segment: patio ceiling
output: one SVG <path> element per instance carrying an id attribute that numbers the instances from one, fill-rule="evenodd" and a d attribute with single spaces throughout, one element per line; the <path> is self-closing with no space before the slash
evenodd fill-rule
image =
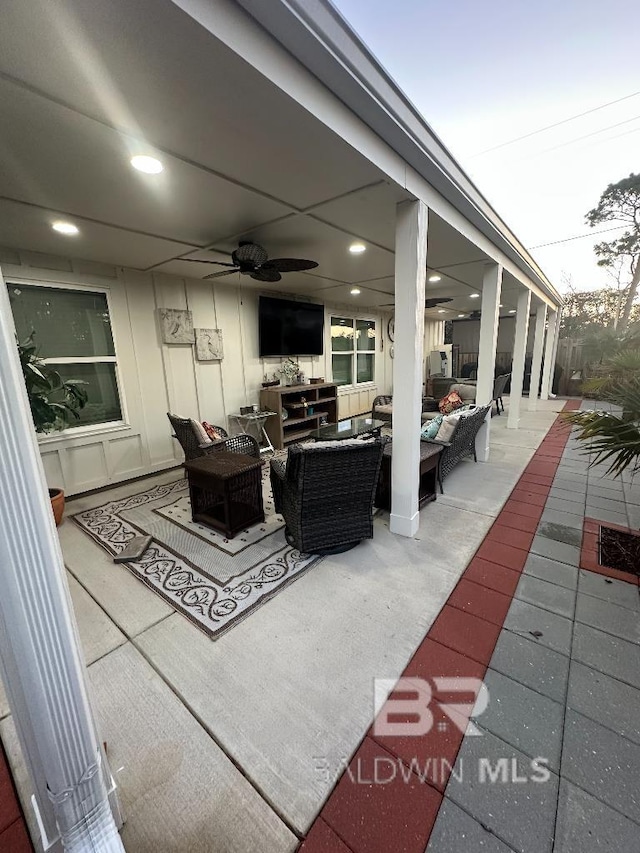
<path id="1" fill-rule="evenodd" d="M 395 203 L 410 197 L 401 187 L 390 184 L 370 162 L 168 0 L 132 4 L 123 0 L 32 2 L 9 0 L 3 6 L 3 26 L 0 32 L 0 100 L 4 116 L 0 155 L 0 246 L 199 278 L 217 269 L 186 262 L 181 258 L 226 260 L 240 238 L 263 243 L 271 256 L 309 257 L 320 263 L 312 273 L 288 275 L 272 286 L 242 276 L 242 285 L 374 308 L 393 304 Z M 442 276 L 440 283 L 428 285 L 428 295 L 454 297 L 443 315 L 433 308 L 427 314 L 441 320 L 480 307 L 468 294 L 480 291 L 486 256 L 436 215 L 430 216 L 429 268 Z M 153 153 L 166 167 L 161 175 L 149 176 L 134 171 L 128 161 L 134 153 Z M 51 231 L 51 221 L 63 217 L 76 223 L 81 233 L 71 239 Z M 352 239 L 365 240 L 368 251 L 356 257 L 347 252 Z M 232 275 L 219 281 L 235 285 L 240 278 Z M 349 293 L 355 283 L 362 289 L 358 298 Z"/>

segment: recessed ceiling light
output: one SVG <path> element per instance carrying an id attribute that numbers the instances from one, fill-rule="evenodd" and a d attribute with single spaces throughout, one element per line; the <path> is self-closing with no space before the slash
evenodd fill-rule
<path id="1" fill-rule="evenodd" d="M 359 295 L 361 292 L 360 288 L 354 287 L 352 289 L 351 287 L 350 293 L 353 295 Z"/>
<path id="2" fill-rule="evenodd" d="M 503 308 L 504 307 L 502 303 L 500 303 L 499 306 L 499 308 Z"/>
<path id="3" fill-rule="evenodd" d="M 436 274 L 429 276 L 428 281 L 431 282 L 437 282 L 441 280 L 441 276 Z"/>
<path id="4" fill-rule="evenodd" d="M 460 313 L 462 314 L 458 314 L 458 317 L 461 318 L 463 318 L 467 315 Z"/>
<path id="5" fill-rule="evenodd" d="M 516 313 L 516 309 L 510 309 L 509 312 L 510 314 L 514 314 Z"/>
<path id="6" fill-rule="evenodd" d="M 164 167 L 160 160 L 154 157 L 146 155 L 137 155 L 131 158 L 131 164 L 135 169 L 148 174 L 157 174 L 162 172 Z"/>
<path id="7" fill-rule="evenodd" d="M 53 230 L 66 235 L 75 235 L 79 233 L 79 229 L 73 224 L 69 222 L 61 221 L 57 221 L 52 224 Z"/>
<path id="8" fill-rule="evenodd" d="M 441 314 L 442 314 L 446 313 L 445 309 L 438 309 L 438 313 Z"/>
<path id="9" fill-rule="evenodd" d="M 366 247 L 363 243 L 359 242 L 353 242 L 349 247 L 349 252 L 353 254 L 360 254 L 366 251 Z"/>
<path id="10" fill-rule="evenodd" d="M 471 295 L 470 293 L 470 298 L 479 298 L 480 294 L 476 293 L 472 293 Z"/>

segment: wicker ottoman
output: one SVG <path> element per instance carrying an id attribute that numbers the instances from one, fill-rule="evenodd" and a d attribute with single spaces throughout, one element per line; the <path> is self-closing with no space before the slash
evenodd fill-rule
<path id="1" fill-rule="evenodd" d="M 193 521 L 212 527 L 231 538 L 251 525 L 264 522 L 265 518 L 262 498 L 261 461 L 243 454 L 221 451 L 187 462 L 184 466 L 187 472 L 192 510 Z"/>

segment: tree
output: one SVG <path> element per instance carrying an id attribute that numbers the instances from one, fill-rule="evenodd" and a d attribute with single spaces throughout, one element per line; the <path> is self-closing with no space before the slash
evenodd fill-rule
<path id="1" fill-rule="evenodd" d="M 615 330 L 618 325 L 622 301 L 620 291 L 610 287 L 592 291 L 575 291 L 566 295 L 563 310 L 561 327 L 562 337 L 578 338 L 605 328 Z M 630 317 L 631 322 L 640 320 L 640 305 L 633 305 Z"/>
<path id="2" fill-rule="evenodd" d="M 591 227 L 610 222 L 620 222 L 626 229 L 622 235 L 610 241 L 596 244 L 594 251 L 599 258 L 598 265 L 611 268 L 619 264 L 626 268 L 630 281 L 627 292 L 625 303 L 619 323 L 620 331 L 624 333 L 627 327 L 640 281 L 640 174 L 633 173 L 615 184 L 610 184 L 602 194 L 597 206 L 586 214 L 586 220 Z"/>

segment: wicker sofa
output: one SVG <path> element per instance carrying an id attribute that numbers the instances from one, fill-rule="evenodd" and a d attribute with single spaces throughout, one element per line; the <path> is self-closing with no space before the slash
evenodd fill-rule
<path id="1" fill-rule="evenodd" d="M 476 437 L 489 412 L 492 407 L 492 403 L 479 408 L 471 414 L 459 418 L 456 428 L 449 441 L 445 442 L 434 439 L 427 439 L 426 441 L 443 447 L 438 466 L 438 477 L 441 493 L 443 493 L 442 482 L 451 471 L 461 460 L 471 456 L 477 461 L 475 445 Z"/>
<path id="2" fill-rule="evenodd" d="M 286 524 L 285 533 L 288 542 L 303 553 L 338 553 L 352 548 L 362 540 L 373 536 L 373 506 L 380 469 L 383 449 L 387 439 L 383 437 L 369 440 L 332 441 L 290 446 L 286 462 L 273 458 L 270 463 L 270 474 L 275 510 L 283 516 Z"/>

